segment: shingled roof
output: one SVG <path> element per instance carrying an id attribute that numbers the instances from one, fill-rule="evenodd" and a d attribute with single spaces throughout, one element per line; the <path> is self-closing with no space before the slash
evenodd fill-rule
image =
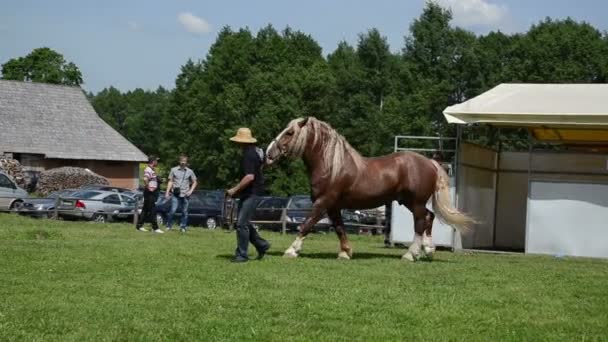
<path id="1" fill-rule="evenodd" d="M 147 160 L 146 156 L 135 146 L 100 118 L 79 87 L 74 87 L 40 83 L 0 80 L 0 152 L 42 154 L 47 158 L 89 160 L 127 161 L 142 162 Z"/>

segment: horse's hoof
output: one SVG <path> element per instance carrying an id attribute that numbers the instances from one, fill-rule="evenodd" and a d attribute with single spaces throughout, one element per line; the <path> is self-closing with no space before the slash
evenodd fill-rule
<path id="1" fill-rule="evenodd" d="M 432 259 L 435 252 L 435 248 L 431 247 L 426 247 L 426 245 L 423 249 L 425 254 L 427 258 Z"/>
<path id="2" fill-rule="evenodd" d="M 402 260 L 410 261 L 411 262 L 415 262 L 415 259 L 413 255 L 409 252 L 407 253 L 402 256 Z"/>
<path id="3" fill-rule="evenodd" d="M 298 254 L 294 251 L 286 251 L 283 256 L 285 258 L 297 258 L 298 256 Z"/>
<path id="4" fill-rule="evenodd" d="M 352 256 L 347 253 L 343 251 L 341 251 L 338 255 L 338 259 L 345 260 L 350 260 Z"/>

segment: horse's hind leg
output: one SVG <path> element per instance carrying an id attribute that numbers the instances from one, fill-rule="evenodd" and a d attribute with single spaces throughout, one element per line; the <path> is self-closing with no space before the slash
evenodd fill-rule
<path id="1" fill-rule="evenodd" d="M 348 240 L 345 227 L 344 228 L 344 223 L 339 210 L 333 210 L 333 209 L 327 212 L 332 222 L 332 224 L 335 228 L 337 234 L 340 241 L 340 251 L 338 255 L 339 259 L 348 259 L 352 258 L 352 249 Z"/>
<path id="2" fill-rule="evenodd" d="M 432 259 L 435 251 L 435 246 L 432 241 L 432 229 L 433 221 L 435 217 L 434 213 L 427 209 L 427 212 L 425 218 L 425 229 L 422 241 L 423 250 L 428 258 Z"/>
<path id="3" fill-rule="evenodd" d="M 413 241 L 408 250 L 402 257 L 402 259 L 410 261 L 416 261 L 420 256 L 421 247 L 423 235 L 426 229 L 426 222 L 427 210 L 424 204 L 420 205 L 415 205 L 410 208 L 414 218 L 414 229 L 415 231 Z"/>

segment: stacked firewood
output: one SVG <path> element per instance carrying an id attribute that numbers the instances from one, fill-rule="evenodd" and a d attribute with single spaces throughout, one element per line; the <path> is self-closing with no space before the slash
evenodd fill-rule
<path id="1" fill-rule="evenodd" d="M 97 174 L 88 169 L 75 167 L 62 167 L 60 168 L 50 169 L 42 172 L 40 175 L 37 186 L 37 192 L 46 195 L 54 191 L 66 189 L 74 189 L 82 186 L 95 184 L 102 185 L 109 185 L 108 180 L 104 177 Z"/>
<path id="2" fill-rule="evenodd" d="M 18 186 L 24 188 L 26 184 L 26 180 L 23 173 L 21 164 L 17 160 L 3 156 L 0 156 L 0 169 L 6 173 L 14 179 Z"/>

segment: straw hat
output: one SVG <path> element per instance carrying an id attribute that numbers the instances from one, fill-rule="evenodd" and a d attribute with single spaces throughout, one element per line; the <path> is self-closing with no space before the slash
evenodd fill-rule
<path id="1" fill-rule="evenodd" d="M 244 143 L 254 143 L 258 141 L 253 137 L 250 129 L 248 128 L 239 128 L 235 136 L 231 137 L 230 140 L 235 142 Z"/>

